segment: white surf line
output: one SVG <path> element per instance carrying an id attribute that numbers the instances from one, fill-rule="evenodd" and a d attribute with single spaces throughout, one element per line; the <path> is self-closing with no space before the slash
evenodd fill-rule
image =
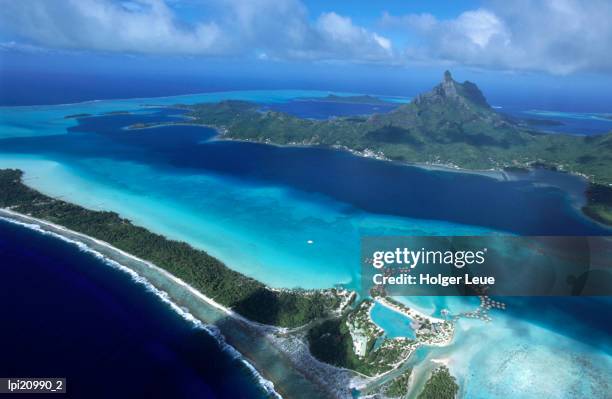
<path id="1" fill-rule="evenodd" d="M 114 247 L 108 243 L 43 220 L 15 212 L 5 208 L 0 208 L 0 214 L 5 213 L 13 217 L 6 217 L 0 216 L 1 220 L 28 228 L 44 234 L 50 235 L 61 240 L 75 245 L 80 249 L 89 253 L 102 260 L 111 267 L 118 269 L 130 275 L 134 281 L 145 286 L 147 290 L 153 293 L 184 319 L 190 322 L 195 326 L 208 332 L 233 358 L 241 361 L 258 381 L 258 382 L 267 393 L 277 398 L 282 399 L 281 395 L 275 391 L 273 382 L 264 378 L 250 362 L 237 350 L 226 342 L 221 332 L 213 325 L 208 325 L 202 322 L 190 312 L 173 302 L 168 293 L 157 288 L 145 278 L 132 269 L 99 252 L 80 241 L 74 240 L 53 231 L 44 229 L 40 225 L 52 227 L 66 233 L 73 234 L 79 237 L 91 240 L 97 244 L 147 265 L 162 274 L 173 282 L 182 286 L 210 305 L 215 307 L 230 316 L 247 323 L 251 323 L 253 327 L 260 328 L 259 323 L 253 322 L 241 316 L 203 294 L 180 279 L 155 265 Z M 26 219 L 30 224 L 12 218 Z"/>
<path id="2" fill-rule="evenodd" d="M 22 218 L 27 220 L 34 224 L 46 225 L 65 233 L 74 235 L 86 240 L 90 240 L 101 246 L 113 252 L 119 253 L 121 255 L 146 265 L 170 280 L 175 283 L 183 287 L 203 301 L 223 312 L 227 315 L 256 327 L 274 328 L 275 327 L 265 325 L 249 320 L 233 311 L 229 308 L 216 302 L 212 298 L 208 297 L 184 281 L 165 270 L 148 261 L 144 260 L 115 247 L 106 242 L 47 221 L 19 213 L 3 207 L 0 211 L 8 214 L 17 218 Z"/>

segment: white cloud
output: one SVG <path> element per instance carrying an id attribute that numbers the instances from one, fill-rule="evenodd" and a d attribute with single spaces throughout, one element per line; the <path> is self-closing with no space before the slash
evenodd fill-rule
<path id="1" fill-rule="evenodd" d="M 354 25 L 351 19 L 337 14 L 333 12 L 322 14 L 317 20 L 314 27 L 314 36 L 316 40 L 313 48 L 320 52 L 328 54 L 328 57 L 336 57 L 340 59 L 346 59 L 383 60 L 390 61 L 392 56 L 391 43 L 388 39 L 375 33 L 370 32 L 364 28 Z"/>
<path id="2" fill-rule="evenodd" d="M 389 52 L 392 50 L 392 45 L 390 40 L 386 38 L 375 33 L 373 33 L 373 38 L 380 47 Z"/>
<path id="3" fill-rule="evenodd" d="M 454 63 L 489 68 L 515 70 L 538 70 L 558 74 L 566 74 L 578 71 L 612 71 L 612 2 L 605 0 L 578 1 L 574 0 L 543 0 L 539 1 L 518 0 L 514 1 L 490 1 L 483 8 L 467 11 L 452 19 L 440 20 L 429 14 L 411 14 L 400 16 L 384 14 L 380 25 L 390 29 L 403 28 L 414 44 L 406 50 L 407 57 L 414 61 Z"/>
<path id="4" fill-rule="evenodd" d="M 334 13 L 324 13 L 311 23 L 307 10 L 299 0 L 214 0 L 204 3 L 195 2 L 190 5 L 201 10 L 202 18 L 196 23 L 185 23 L 168 0 L 134 0 L 128 1 L 98 0 L 0 0 L 0 33 L 36 45 L 52 48 L 159 54 L 216 55 L 250 55 L 264 59 L 299 58 L 330 60 L 369 61 L 387 60 L 392 56 L 391 42 L 384 37 L 353 24 L 351 19 Z"/>
<path id="5" fill-rule="evenodd" d="M 214 22 L 200 23 L 189 28 L 179 26 L 170 8 L 161 0 L 143 0 L 127 2 L 116 2 L 96 0 L 35 0 L 33 1 L 6 1 L 1 3 L 0 19 L 5 29 L 19 37 L 44 46 L 68 49 L 88 49 L 110 51 L 131 51 L 143 53 L 181 53 L 188 54 L 221 52 L 223 39 L 220 29 Z"/>
<path id="6" fill-rule="evenodd" d="M 451 23 L 454 29 L 461 34 L 470 42 L 481 48 L 485 48 L 491 40 L 498 36 L 502 38 L 504 43 L 509 43 L 508 33 L 504 24 L 495 14 L 485 10 L 480 9 L 475 11 L 469 11 L 462 14 L 457 19 Z"/>
<path id="7" fill-rule="evenodd" d="M 301 0 L 4 0 L 0 0 L 0 41 L 4 41 L 3 50 L 18 49 L 29 51 L 38 48 L 155 54 L 174 54 L 220 56 L 248 56 L 264 60 L 292 59 L 404 64 L 454 64 L 504 70 L 536 70 L 559 74 L 586 71 L 612 72 L 612 0 L 517 0 L 513 1 L 491 0 L 478 9 L 468 10 L 451 19 L 440 19 L 429 13 L 398 15 L 383 14 L 377 31 L 355 24 L 350 17 L 333 12 L 312 16 Z"/>

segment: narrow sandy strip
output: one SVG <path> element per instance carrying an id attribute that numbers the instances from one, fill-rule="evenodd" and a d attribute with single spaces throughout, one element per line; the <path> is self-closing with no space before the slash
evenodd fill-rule
<path id="1" fill-rule="evenodd" d="M 90 240 L 112 252 L 118 253 L 135 261 L 143 263 L 176 284 L 181 286 L 203 301 L 221 311 L 230 317 L 256 328 L 264 328 L 268 333 L 271 329 L 280 332 L 285 332 L 285 328 L 270 326 L 261 324 L 248 319 L 231 310 L 230 308 L 220 304 L 193 287 L 181 279 L 173 275 L 167 271 L 146 260 L 137 257 L 113 246 L 106 242 L 47 221 L 30 216 L 15 212 L 9 209 L 1 208 L 0 215 L 5 214 L 11 219 L 23 219 L 33 224 L 50 227 L 64 233 L 77 236 L 85 240 Z"/>
<path id="2" fill-rule="evenodd" d="M 405 304 L 406 308 L 396 305 L 385 298 L 376 297 L 376 302 L 394 311 L 402 314 L 414 320 L 417 316 L 423 319 L 425 319 L 433 323 L 444 323 L 445 320 L 428 315 Z"/>

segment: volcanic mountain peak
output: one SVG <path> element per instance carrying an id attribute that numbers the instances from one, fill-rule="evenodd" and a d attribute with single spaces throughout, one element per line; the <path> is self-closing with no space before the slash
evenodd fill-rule
<path id="1" fill-rule="evenodd" d="M 447 70 L 444 74 L 443 81 L 428 92 L 417 96 L 415 100 L 416 104 L 429 103 L 444 103 L 449 101 L 458 102 L 467 107 L 471 105 L 475 105 L 479 107 L 490 108 L 484 96 L 476 84 L 468 81 L 461 83 L 456 82 L 452 77 L 451 73 Z"/>

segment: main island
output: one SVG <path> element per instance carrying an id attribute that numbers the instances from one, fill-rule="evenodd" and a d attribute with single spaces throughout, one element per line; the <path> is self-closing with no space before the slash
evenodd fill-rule
<path id="1" fill-rule="evenodd" d="M 340 117 L 329 120 L 316 120 L 300 118 L 280 112 L 265 110 L 258 104 L 241 101 L 225 101 L 212 104 L 176 105 L 189 111 L 190 122 L 215 128 L 222 139 L 243 140 L 279 145 L 324 146 L 348 150 L 355 154 L 400 162 L 452 169 L 480 171 L 525 170 L 532 168 L 547 168 L 579 175 L 591 182 L 587 191 L 588 204 L 584 206 L 583 212 L 600 223 L 612 225 L 612 147 L 612 133 L 593 136 L 581 136 L 566 134 L 552 134 L 535 130 L 528 120 L 519 120 L 500 113 L 490 106 L 477 85 L 468 81 L 461 83 L 454 80 L 450 72 L 446 70 L 441 83 L 428 92 L 418 95 L 413 101 L 390 112 L 361 117 Z M 354 97 L 357 102 L 367 101 L 360 97 Z M 132 128 L 151 127 L 143 124 Z"/>

